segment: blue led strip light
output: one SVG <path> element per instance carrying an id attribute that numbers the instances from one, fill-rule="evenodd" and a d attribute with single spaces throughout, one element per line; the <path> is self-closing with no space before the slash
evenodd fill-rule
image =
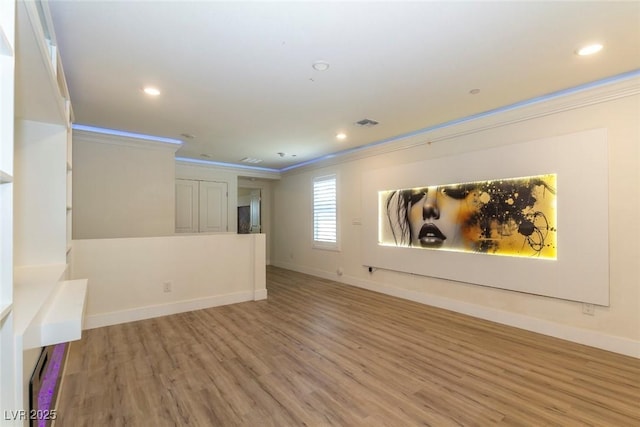
<path id="1" fill-rule="evenodd" d="M 213 161 L 196 159 L 180 157 L 176 157 L 176 160 L 179 161 L 200 164 L 225 167 L 234 168 L 271 172 L 277 173 L 281 171 L 278 169 L 263 167 L 244 165 L 232 163 L 228 163 Z"/>
<path id="2" fill-rule="evenodd" d="M 442 123 L 390 138 L 326 155 L 279 169 L 244 165 L 179 157 L 179 161 L 225 167 L 278 173 L 317 163 L 322 161 L 384 145 L 403 139 L 449 127 L 462 123 L 487 117 L 508 111 L 524 107 L 602 86 L 622 81 L 640 76 L 640 69 L 617 75 L 571 88 L 566 89 L 494 109 Z M 111 135 L 135 138 L 181 145 L 182 141 L 175 139 L 115 130 L 83 125 L 74 124 L 72 129 Z"/>
<path id="3" fill-rule="evenodd" d="M 562 90 L 505 106 L 453 120 L 383 140 L 333 153 L 293 165 L 280 169 L 280 172 L 285 172 L 297 168 L 313 164 L 336 157 L 357 152 L 390 143 L 407 138 L 456 125 L 462 123 L 494 115 L 508 111 L 532 105 L 598 87 L 622 81 L 640 76 L 640 70 L 635 70 L 578 86 Z"/>
<path id="4" fill-rule="evenodd" d="M 126 137 L 160 142 L 174 144 L 178 145 L 182 145 L 183 142 L 180 140 L 169 138 L 150 135 L 136 133 L 112 129 L 101 128 L 97 127 L 78 124 L 73 124 L 72 127 L 74 130 L 85 131 L 102 134 Z"/>

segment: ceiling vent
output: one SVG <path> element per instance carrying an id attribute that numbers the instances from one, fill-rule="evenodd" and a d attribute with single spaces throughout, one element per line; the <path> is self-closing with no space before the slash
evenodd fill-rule
<path id="1" fill-rule="evenodd" d="M 378 123 L 377 121 L 365 118 L 355 123 L 357 126 L 364 127 L 372 127 L 379 124 Z"/>
<path id="2" fill-rule="evenodd" d="M 262 162 L 262 159 L 252 158 L 246 157 L 240 160 L 240 161 L 244 163 L 256 164 Z"/>

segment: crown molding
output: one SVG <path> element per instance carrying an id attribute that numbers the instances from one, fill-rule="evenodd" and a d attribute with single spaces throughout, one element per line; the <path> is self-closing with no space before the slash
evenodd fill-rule
<path id="1" fill-rule="evenodd" d="M 87 142 L 107 144 L 124 146 L 156 150 L 168 150 L 174 153 L 182 146 L 180 144 L 129 136 L 118 135 L 95 132 L 77 129 L 73 129 L 73 142 Z"/>
<path id="2" fill-rule="evenodd" d="M 274 169 L 249 167 L 238 166 L 231 164 L 185 158 L 176 158 L 176 166 L 179 166 L 193 168 L 198 168 L 210 171 L 217 171 L 234 174 L 241 178 L 256 178 L 274 180 L 279 180 L 281 177 L 281 171 Z"/>

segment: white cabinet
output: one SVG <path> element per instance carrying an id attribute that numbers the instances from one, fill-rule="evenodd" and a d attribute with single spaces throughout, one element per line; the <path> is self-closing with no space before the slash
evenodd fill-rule
<path id="1" fill-rule="evenodd" d="M 176 182 L 176 211 L 175 215 L 176 219 L 176 233 L 194 233 L 199 231 L 199 181 L 177 179 Z"/>
<path id="2" fill-rule="evenodd" d="M 221 182 L 200 181 L 199 192 L 199 232 L 223 232 L 228 231 L 227 218 L 227 183 Z"/>
<path id="3" fill-rule="evenodd" d="M 176 233 L 211 232 L 228 232 L 227 214 L 228 202 L 228 190 L 226 182 L 203 181 L 176 179 Z"/>

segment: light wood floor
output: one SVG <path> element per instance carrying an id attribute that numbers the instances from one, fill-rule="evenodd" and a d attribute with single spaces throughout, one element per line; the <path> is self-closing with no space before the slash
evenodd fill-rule
<path id="1" fill-rule="evenodd" d="M 640 426 L 640 360 L 586 347 L 281 269 L 268 268 L 268 300 L 244 303 L 86 331 L 82 340 L 72 343 L 59 402 L 57 427 L 96 426 L 408 426 L 419 425 L 444 426 Z"/>

